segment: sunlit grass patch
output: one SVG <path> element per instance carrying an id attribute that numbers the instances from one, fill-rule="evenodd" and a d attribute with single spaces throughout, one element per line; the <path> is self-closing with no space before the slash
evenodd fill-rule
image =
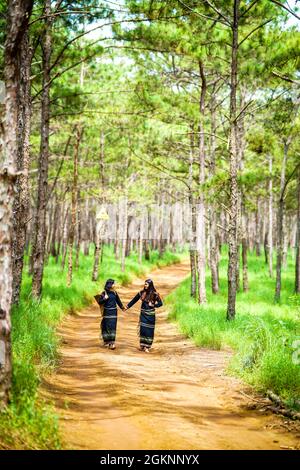
<path id="1" fill-rule="evenodd" d="M 249 292 L 240 291 L 237 295 L 236 312 L 236 319 L 230 322 L 226 321 L 227 293 L 227 263 L 224 251 L 220 266 L 220 293 L 213 295 L 211 291 L 211 281 L 208 274 L 207 279 L 207 304 L 200 306 L 190 298 L 190 279 L 186 280 L 166 299 L 170 306 L 170 318 L 178 321 L 181 331 L 188 337 L 192 338 L 197 346 L 218 349 L 229 345 L 236 352 L 229 366 L 228 371 L 241 377 L 262 393 L 271 390 L 282 397 L 289 404 L 295 403 L 300 397 L 300 364 L 295 364 L 294 345 L 296 340 L 300 338 L 300 297 L 293 294 L 294 270 L 294 264 L 290 253 L 287 269 L 283 272 L 282 281 L 282 294 L 280 303 L 274 303 L 275 281 L 268 276 L 268 268 L 265 264 L 263 258 L 257 258 L 254 253 L 249 255 Z"/>

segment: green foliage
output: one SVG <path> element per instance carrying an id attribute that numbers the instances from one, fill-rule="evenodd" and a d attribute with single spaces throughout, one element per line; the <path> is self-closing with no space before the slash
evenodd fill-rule
<path id="1" fill-rule="evenodd" d="M 246 292 L 239 292 L 237 296 L 237 315 L 234 321 L 228 322 L 225 315 L 227 298 L 226 258 L 222 258 L 220 271 L 221 291 L 216 296 L 210 293 L 210 280 L 207 276 L 208 304 L 200 307 L 189 295 L 190 279 L 186 280 L 178 289 L 168 297 L 167 301 L 170 306 L 170 318 L 178 321 L 182 332 L 188 337 L 192 338 L 198 346 L 219 349 L 228 345 L 236 351 L 228 370 L 232 373 L 241 377 L 262 393 L 271 390 L 280 396 L 292 406 L 300 397 L 300 365 L 293 362 L 293 342 L 300 338 L 300 305 L 299 296 L 291 295 L 293 291 L 294 267 L 292 257 L 290 252 L 288 267 L 283 273 L 283 287 L 281 303 L 277 305 L 273 303 L 274 280 L 268 278 L 268 268 L 262 259 L 257 257 L 252 253 L 249 257 L 249 278 L 250 290 Z"/>

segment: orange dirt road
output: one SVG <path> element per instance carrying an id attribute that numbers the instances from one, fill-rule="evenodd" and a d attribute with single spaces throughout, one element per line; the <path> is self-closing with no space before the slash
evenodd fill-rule
<path id="1" fill-rule="evenodd" d="M 215 351 L 197 348 L 179 333 L 176 325 L 167 321 L 167 312 L 162 308 L 157 310 L 157 321 L 153 351 L 149 354 L 138 351 L 137 326 L 140 306 L 139 302 L 127 312 L 118 312 L 117 350 L 111 351 L 100 346 L 99 337 L 100 310 L 96 303 L 86 309 L 66 318 L 59 329 L 63 342 L 60 350 L 61 360 L 57 371 L 46 379 L 43 387 L 44 395 L 54 401 L 60 420 L 60 429 L 65 449 L 100 449 L 104 450 L 125 449 L 163 450 L 170 449 L 271 449 L 296 448 L 299 441 L 296 434 L 287 431 L 281 418 L 248 410 L 244 406 L 250 401 L 241 393 L 246 388 L 238 380 L 226 375 L 224 370 L 231 355 L 230 351 Z M 153 271 L 151 277 L 163 298 L 189 274 L 188 261 Z M 137 278 L 130 286 L 118 288 L 123 303 L 129 301 L 143 285 L 143 280 Z"/>

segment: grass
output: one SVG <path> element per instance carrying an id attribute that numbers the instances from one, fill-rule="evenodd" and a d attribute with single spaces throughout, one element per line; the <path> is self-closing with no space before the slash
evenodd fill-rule
<path id="1" fill-rule="evenodd" d="M 170 306 L 170 318 L 178 322 L 183 333 L 194 340 L 197 346 L 220 350 L 227 345 L 234 350 L 235 354 L 228 368 L 228 372 L 238 376 L 262 393 L 271 390 L 282 398 L 288 406 L 299 409 L 300 385 L 300 296 L 293 295 L 294 279 L 294 262 L 289 252 L 287 268 L 282 272 L 282 291 L 280 303 L 274 303 L 275 280 L 270 278 L 263 258 L 257 258 L 254 253 L 249 254 L 249 291 L 237 293 L 236 314 L 236 319 L 230 322 L 226 320 L 227 292 L 227 258 L 225 250 L 223 250 L 220 266 L 220 293 L 215 295 L 211 293 L 211 282 L 209 272 L 207 278 L 207 305 L 200 306 L 190 298 L 190 279 L 186 280 L 166 299 Z"/>
<path id="2" fill-rule="evenodd" d="M 138 255 L 134 252 L 126 260 L 126 272 L 121 272 L 120 263 L 116 261 L 111 247 L 105 247 L 98 282 L 93 282 L 91 278 L 93 262 L 93 256 L 80 255 L 80 268 L 73 272 L 73 281 L 71 287 L 66 287 L 66 270 L 62 272 L 60 263 L 56 264 L 54 259 L 50 257 L 49 261 L 45 268 L 42 300 L 38 302 L 32 300 L 30 294 L 31 280 L 25 267 L 24 271 L 20 306 L 12 311 L 12 337 L 13 369 L 11 403 L 0 415 L 0 448 L 31 449 L 60 449 L 60 441 L 58 421 L 52 404 L 47 403 L 40 398 L 39 387 L 45 371 L 54 370 L 57 363 L 58 355 L 59 339 L 55 328 L 66 314 L 82 308 L 91 302 L 94 295 L 102 290 L 106 278 L 113 278 L 120 284 L 124 285 L 130 282 L 133 276 L 141 276 L 156 266 L 162 267 L 180 261 L 181 254 L 176 254 L 166 251 L 160 258 L 158 252 L 152 251 L 150 261 L 143 260 L 142 266 L 138 262 Z"/>

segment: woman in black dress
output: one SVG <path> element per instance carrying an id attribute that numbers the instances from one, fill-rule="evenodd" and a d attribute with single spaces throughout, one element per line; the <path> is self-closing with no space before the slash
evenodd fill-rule
<path id="1" fill-rule="evenodd" d="M 155 323 L 155 308 L 159 308 L 163 305 L 162 300 L 158 292 L 157 292 L 151 279 L 147 279 L 144 285 L 144 289 L 136 294 L 136 296 L 126 305 L 126 310 L 130 308 L 140 299 L 142 303 L 141 308 L 139 326 L 140 346 L 140 350 L 149 353 L 153 342 L 154 337 Z"/>
<path id="2" fill-rule="evenodd" d="M 95 296 L 98 303 L 103 309 L 103 313 L 101 323 L 101 333 L 104 345 L 111 349 L 115 349 L 115 345 L 117 322 L 117 306 L 119 306 L 122 310 L 126 310 L 122 303 L 117 292 L 115 291 L 114 287 L 115 281 L 112 279 L 108 279 L 105 285 L 104 290 L 99 296 Z"/>

